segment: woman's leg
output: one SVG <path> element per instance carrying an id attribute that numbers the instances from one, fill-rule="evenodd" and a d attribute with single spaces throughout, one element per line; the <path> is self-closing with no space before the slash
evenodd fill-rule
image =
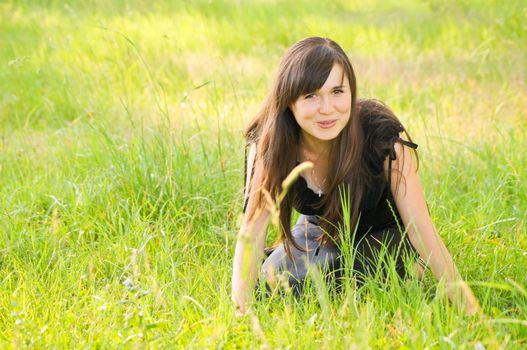
<path id="1" fill-rule="evenodd" d="M 400 277 L 404 278 L 406 274 L 405 260 L 410 255 L 417 259 L 417 254 L 406 235 L 401 233 L 397 228 L 387 228 L 387 229 L 371 232 L 365 235 L 356 245 L 356 255 L 354 263 L 354 271 L 360 275 L 369 274 L 373 276 L 379 269 L 384 276 L 387 272 L 386 268 L 389 260 L 394 259 L 396 270 Z"/>
<path id="2" fill-rule="evenodd" d="M 301 251 L 291 246 L 292 259 L 286 254 L 284 245 L 280 244 L 268 257 L 264 262 L 262 268 L 262 276 L 265 278 L 267 286 L 272 288 L 285 281 L 297 294 L 301 292 L 302 286 L 310 266 L 316 266 L 327 272 L 335 270 L 339 254 L 337 247 L 333 246 L 322 246 L 317 239 L 324 234 L 318 225 L 318 221 L 315 217 L 307 216 L 301 216 L 298 220 L 292 231 L 292 235 L 296 243 L 306 251 Z"/>

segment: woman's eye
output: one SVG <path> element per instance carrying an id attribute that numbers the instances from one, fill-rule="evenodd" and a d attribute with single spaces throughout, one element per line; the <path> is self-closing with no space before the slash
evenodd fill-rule
<path id="1" fill-rule="evenodd" d="M 316 96 L 313 94 L 308 94 L 303 97 L 306 99 L 311 99 Z"/>
<path id="2" fill-rule="evenodd" d="M 340 94 L 344 92 L 342 89 L 336 89 L 335 91 L 334 89 L 334 94 Z"/>

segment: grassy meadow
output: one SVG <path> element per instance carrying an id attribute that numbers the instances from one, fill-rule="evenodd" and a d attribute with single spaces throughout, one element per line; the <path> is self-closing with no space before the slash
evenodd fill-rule
<path id="1" fill-rule="evenodd" d="M 518 349 L 527 347 L 527 135 L 527 3 L 523 1 L 408 1 L 261 1 L 52 1 L 0 1 L 0 348 L 162 348 L 455 349 Z M 243 128 L 264 100 L 285 49 L 304 36 L 329 36 L 343 46 L 356 70 L 359 97 L 376 97 L 386 102 L 402 120 L 419 147 L 421 177 L 434 223 L 484 308 L 484 315 L 468 317 L 451 305 L 429 270 L 421 283 L 415 278 L 387 283 L 372 280 L 359 290 L 350 285 L 338 298 L 329 297 L 325 285 L 315 281 L 303 298 L 273 297 L 254 303 L 248 316 L 236 318 L 229 294 L 233 252 L 242 208 L 244 151 Z"/>

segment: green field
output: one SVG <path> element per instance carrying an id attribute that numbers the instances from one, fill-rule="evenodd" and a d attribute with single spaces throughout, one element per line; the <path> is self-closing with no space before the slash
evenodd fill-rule
<path id="1" fill-rule="evenodd" d="M 100 1 L 6 1 L 0 1 L 0 348 L 285 348 L 334 349 L 342 348 L 519 349 L 527 346 L 527 135 L 527 3 L 523 1 L 338 1 L 323 5 L 318 1 Z M 467 317 L 450 304 L 429 270 L 421 283 L 414 278 L 383 283 L 373 280 L 360 289 L 347 288 L 345 293 L 332 299 L 316 280 L 303 298 L 275 297 L 256 302 L 247 316 L 235 318 L 229 295 L 233 253 L 242 206 L 244 127 L 263 102 L 285 49 L 304 36 L 330 36 L 344 47 L 356 70 L 359 96 L 382 99 L 395 111 L 419 146 L 420 172 L 433 219 L 461 271 L 482 304 L 484 316 Z"/>

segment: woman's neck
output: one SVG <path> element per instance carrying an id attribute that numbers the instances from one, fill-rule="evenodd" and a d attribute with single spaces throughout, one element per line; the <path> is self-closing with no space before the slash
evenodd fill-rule
<path id="1" fill-rule="evenodd" d="M 302 132 L 300 139 L 300 146 L 302 150 L 306 153 L 311 155 L 316 158 L 326 158 L 329 153 L 331 146 L 331 141 L 320 140 L 313 137 Z"/>

